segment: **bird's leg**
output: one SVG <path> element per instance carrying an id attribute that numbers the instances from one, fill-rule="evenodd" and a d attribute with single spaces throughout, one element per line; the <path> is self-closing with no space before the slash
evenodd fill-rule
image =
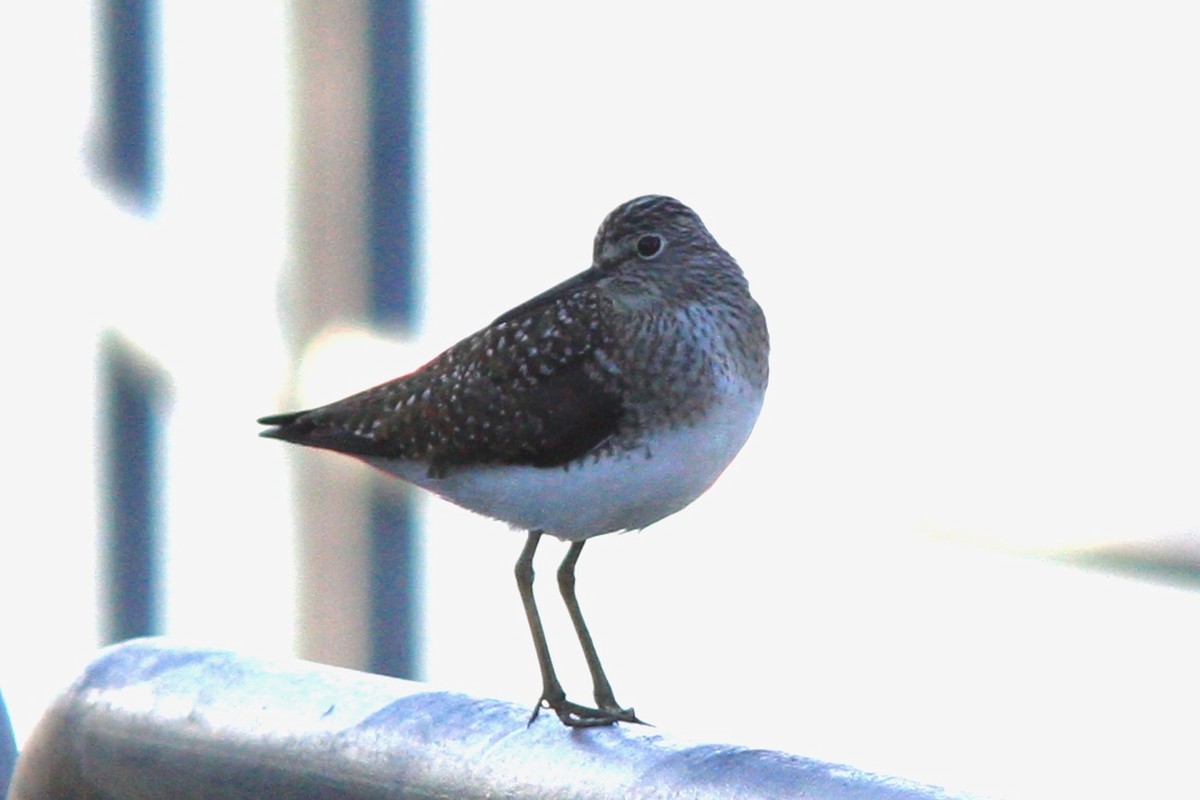
<path id="1" fill-rule="evenodd" d="M 568 701 L 554 670 L 543 628 L 533 594 L 533 559 L 542 531 L 530 531 L 525 545 L 515 567 L 515 575 L 535 647 L 543 684 L 542 694 L 530 717 L 528 725 L 533 723 L 543 706 L 554 710 L 563 723 L 572 727 L 585 727 L 611 724 L 619 719 L 608 712 L 579 705 Z"/>
<path id="2" fill-rule="evenodd" d="M 558 585 L 581 645 L 593 681 L 594 697 L 598 709 L 615 721 L 641 723 L 632 708 L 623 708 L 617 703 L 610 684 L 605 674 L 590 634 L 583 618 L 575 593 L 575 567 L 584 545 L 584 540 L 572 543 L 557 572 Z"/>

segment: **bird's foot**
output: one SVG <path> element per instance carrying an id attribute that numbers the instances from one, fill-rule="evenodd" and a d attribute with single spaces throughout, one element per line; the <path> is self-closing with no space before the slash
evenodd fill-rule
<path id="1" fill-rule="evenodd" d="M 617 722 L 647 724 L 637 718 L 633 708 L 621 708 L 615 703 L 605 704 L 600 708 L 585 706 L 567 700 L 561 692 L 545 692 L 531 713 L 528 723 L 530 726 L 543 708 L 553 710 L 563 724 L 569 727 L 594 727 L 611 725 Z"/>

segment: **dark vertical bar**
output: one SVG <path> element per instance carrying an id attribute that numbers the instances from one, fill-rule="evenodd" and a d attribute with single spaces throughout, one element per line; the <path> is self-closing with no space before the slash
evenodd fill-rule
<path id="1" fill-rule="evenodd" d="M 419 588 L 421 576 L 419 547 L 410 492 L 402 487 L 376 485 L 372 493 L 370 516 L 372 552 L 371 565 L 371 650 L 369 671 L 412 680 L 418 677 L 420 630 Z"/>
<path id="2" fill-rule="evenodd" d="M 372 0 L 370 7 L 369 41 L 370 63 L 370 112 L 369 223 L 370 297 L 372 318 L 377 325 L 405 330 L 413 325 L 417 304 L 415 273 L 418 253 L 417 224 L 418 209 L 417 190 L 419 151 L 416 132 L 418 105 L 418 38 L 414 0 Z"/>
<path id="3" fill-rule="evenodd" d="M 101 50 L 100 57 L 101 81 L 100 91 L 104 122 L 101 169 L 119 192 L 144 209 L 150 208 L 158 197 L 158 139 L 157 46 L 158 42 L 157 9 L 155 0 L 103 0 L 99 5 Z"/>
<path id="4" fill-rule="evenodd" d="M 11 780 L 17 756 L 15 739 L 2 693 L 0 695 L 0 797 L 6 797 Z"/>
<path id="5" fill-rule="evenodd" d="M 109 643 L 160 632 L 161 487 L 163 474 L 160 462 L 160 417 L 165 403 L 166 381 L 159 370 L 116 335 L 109 335 L 103 344 L 102 368 L 105 409 L 103 420 L 103 464 L 105 523 L 104 584 L 106 623 L 103 638 Z"/>
<path id="6" fill-rule="evenodd" d="M 419 37 L 416 28 L 416 0 L 371 0 L 368 26 L 370 69 L 370 136 L 368 226 L 370 275 L 368 290 L 372 320 L 377 326 L 405 331 L 414 324 L 416 300 L 418 146 L 416 133 Z M 375 483 L 371 495 L 372 586 L 370 620 L 372 635 L 371 670 L 398 677 L 415 679 L 420 645 L 416 601 L 421 576 L 416 551 L 416 529 L 410 493 L 390 491 Z"/>

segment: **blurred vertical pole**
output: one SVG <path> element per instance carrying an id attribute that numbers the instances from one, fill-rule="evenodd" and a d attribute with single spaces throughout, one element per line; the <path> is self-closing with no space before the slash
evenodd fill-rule
<path id="1" fill-rule="evenodd" d="M 163 373 L 116 334 L 108 334 L 101 346 L 103 464 L 104 551 L 103 556 L 104 629 L 101 636 L 106 643 L 159 633 L 161 610 L 161 522 L 162 470 L 160 441 L 167 382 Z"/>
<path id="2" fill-rule="evenodd" d="M 371 0 L 368 30 L 370 65 L 370 135 L 369 198 L 370 309 L 374 324 L 404 333 L 412 332 L 418 307 L 416 279 L 419 244 L 417 219 L 419 211 L 418 192 L 419 144 L 417 139 L 419 40 L 415 0 Z"/>
<path id="3" fill-rule="evenodd" d="M 368 30 L 370 67 L 370 145 L 368 231 L 370 266 L 369 301 L 374 325 L 408 334 L 414 327 L 417 306 L 416 279 L 418 254 L 417 215 L 418 152 L 417 129 L 419 46 L 415 0 L 371 0 Z M 372 636 L 371 671 L 403 678 L 416 678 L 419 653 L 418 598 L 421 577 L 413 503 L 409 491 L 382 485 L 378 477 L 372 483 L 370 525 L 372 585 L 370 617 Z"/>
<path id="4" fill-rule="evenodd" d="M 417 237 L 416 61 L 415 3 L 399 0 L 355 0 L 341 3 L 295 0 L 292 7 L 297 42 L 297 166 L 295 294 L 288 310 L 293 352 L 302 353 L 312 339 L 331 326 L 361 319 L 388 333 L 409 334 L 415 322 Z M 301 650 L 304 657 L 331 664 L 368 669 L 400 677 L 414 678 L 418 661 L 417 593 L 420 573 L 409 492 L 366 473 L 360 465 L 318 454 L 299 453 L 304 465 L 297 477 L 301 533 Z"/>
<path id="5" fill-rule="evenodd" d="M 369 612 L 372 643 L 368 671 L 409 679 L 418 679 L 421 634 L 419 596 L 422 574 L 414 507 L 411 492 L 404 487 L 384 484 L 385 478 L 372 475 L 371 507 L 369 516 L 371 551 L 371 602 Z"/>
<path id="6" fill-rule="evenodd" d="M 100 75 L 99 91 L 103 122 L 99 170 L 120 196 L 131 201 L 141 210 L 149 210 L 157 199 L 159 174 L 157 65 L 158 23 L 156 0 L 101 0 L 98 4 L 100 51 L 99 55 Z"/>
<path id="7" fill-rule="evenodd" d="M 103 532 L 102 637 L 107 643 L 159 632 L 161 609 L 161 510 L 163 474 L 159 447 L 163 401 L 167 383 L 164 373 L 111 332 L 100 343 L 102 430 Z M 97 87 L 102 122 L 96 170 L 115 196 L 141 212 L 151 211 L 158 197 L 160 156 L 158 130 L 160 117 L 158 85 L 159 51 L 158 7 L 155 0 L 101 0 L 97 3 L 99 80 Z"/>

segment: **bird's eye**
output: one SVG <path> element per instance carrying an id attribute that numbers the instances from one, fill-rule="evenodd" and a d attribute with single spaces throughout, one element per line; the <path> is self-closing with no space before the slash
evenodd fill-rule
<path id="1" fill-rule="evenodd" d="M 658 255 L 661 251 L 664 243 L 662 237 L 656 234 L 647 234 L 640 237 L 636 243 L 636 251 L 640 257 L 647 260 L 652 259 Z"/>

